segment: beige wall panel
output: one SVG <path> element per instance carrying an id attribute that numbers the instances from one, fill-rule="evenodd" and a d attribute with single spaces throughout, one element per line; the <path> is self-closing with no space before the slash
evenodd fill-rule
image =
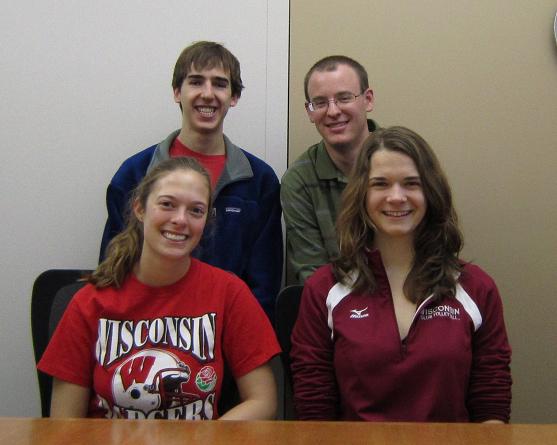
<path id="1" fill-rule="evenodd" d="M 355 57 L 368 69 L 371 85 L 376 94 L 376 107 L 370 116 L 384 126 L 398 124 L 408 126 L 423 135 L 437 153 L 451 181 L 466 241 L 463 257 L 479 264 L 495 278 L 503 297 L 507 325 L 513 350 L 513 422 L 557 422 L 557 304 L 555 270 L 557 251 L 557 47 L 553 38 L 552 26 L 557 3 L 549 0 L 524 1 L 490 0 L 451 1 L 349 0 L 338 2 L 319 0 L 291 0 L 289 163 L 320 137 L 304 115 L 303 78 L 312 63 L 323 56 L 339 53 Z"/>

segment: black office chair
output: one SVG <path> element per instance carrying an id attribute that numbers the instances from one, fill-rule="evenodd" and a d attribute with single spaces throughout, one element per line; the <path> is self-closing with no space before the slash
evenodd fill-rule
<path id="1" fill-rule="evenodd" d="M 92 272 L 88 270 L 62 269 L 52 269 L 41 273 L 34 282 L 31 303 L 31 317 L 32 337 L 36 364 L 40 360 L 47 346 L 53 332 L 74 293 L 86 284 L 79 279 Z M 49 417 L 52 386 L 52 377 L 37 370 L 41 402 L 42 417 Z"/>
<path id="2" fill-rule="evenodd" d="M 275 315 L 275 328 L 278 340 L 282 350 L 281 359 L 284 370 L 283 374 L 284 378 L 284 396 L 283 400 L 284 416 L 285 419 L 294 419 L 295 415 L 292 400 L 292 377 L 290 367 L 291 333 L 297 318 L 303 286 L 301 285 L 291 285 L 281 290 L 277 297 Z"/>

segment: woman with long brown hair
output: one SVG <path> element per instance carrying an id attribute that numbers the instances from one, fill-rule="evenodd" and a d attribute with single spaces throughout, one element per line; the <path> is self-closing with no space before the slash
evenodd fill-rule
<path id="1" fill-rule="evenodd" d="M 175 158 L 160 163 L 142 180 L 131 199 L 129 221 L 126 229 L 110 242 L 106 258 L 88 280 L 88 284 L 74 296 L 38 366 L 40 370 L 54 377 L 51 413 L 52 417 L 71 417 L 217 419 L 269 419 L 274 417 L 276 408 L 276 390 L 274 378 L 268 362 L 280 349 L 267 317 L 245 284 L 234 275 L 201 262 L 191 256 L 203 233 L 211 210 L 211 186 L 208 173 L 192 158 Z M 223 367 L 225 359 L 238 387 L 241 402 L 226 413 L 218 413 L 217 406 L 222 388 Z"/>
<path id="2" fill-rule="evenodd" d="M 424 139 L 405 127 L 392 127 L 375 131 L 364 143 L 359 158 L 343 195 L 342 209 L 337 222 L 340 255 L 332 264 L 320 268 L 305 284 L 299 315 L 292 337 L 292 364 L 296 410 L 301 419 L 333 419 L 401 421 L 508 422 L 510 413 L 511 390 L 510 361 L 511 352 L 504 324 L 501 300 L 493 280 L 477 266 L 458 260 L 462 239 L 452 201 L 450 187 L 435 155 Z"/>

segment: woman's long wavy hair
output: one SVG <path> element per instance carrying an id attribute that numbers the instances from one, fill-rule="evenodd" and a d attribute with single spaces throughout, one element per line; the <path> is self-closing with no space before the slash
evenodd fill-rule
<path id="1" fill-rule="evenodd" d="M 210 178 L 208 173 L 195 159 L 188 157 L 179 157 L 163 161 L 152 169 L 143 179 L 135 189 L 130 200 L 126 228 L 112 239 L 107 248 L 107 253 L 105 259 L 87 279 L 91 283 L 100 288 L 111 286 L 119 288 L 140 258 L 143 245 L 143 223 L 138 219 L 133 210 L 134 203 L 138 203 L 145 210 L 148 198 L 157 182 L 164 177 L 173 172 L 179 170 L 196 172 L 202 175 L 207 185 L 209 193 L 208 211 L 209 215 L 212 208 L 212 195 Z"/>
<path id="2" fill-rule="evenodd" d="M 371 134 L 364 143 L 356 164 L 342 197 L 342 208 L 337 221 L 337 231 L 340 247 L 339 257 L 332 263 L 337 280 L 352 287 L 356 292 L 371 292 L 375 290 L 376 282 L 373 272 L 368 264 L 368 253 L 374 242 L 375 228 L 366 210 L 366 198 L 369 188 L 369 177 L 372 155 L 379 150 L 395 151 L 406 155 L 413 160 L 419 173 L 427 206 L 426 214 L 416 229 L 414 236 L 414 262 L 404 285 L 404 294 L 413 302 L 418 304 L 433 293 L 435 298 L 455 295 L 456 282 L 461 266 L 458 256 L 463 244 L 456 213 L 453 207 L 451 191 L 447 180 L 434 153 L 423 138 L 411 130 L 398 126 L 378 130 Z"/>

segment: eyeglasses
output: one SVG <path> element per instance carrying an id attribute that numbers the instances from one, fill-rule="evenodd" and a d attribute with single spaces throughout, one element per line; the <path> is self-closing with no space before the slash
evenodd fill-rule
<path id="1" fill-rule="evenodd" d="M 307 109 L 311 112 L 322 112 L 328 109 L 330 103 L 334 103 L 341 108 L 343 105 L 347 105 L 354 102 L 357 98 L 364 94 L 362 92 L 356 95 L 352 93 L 348 92 L 337 93 L 332 99 L 319 98 L 315 100 L 306 103 Z"/>

